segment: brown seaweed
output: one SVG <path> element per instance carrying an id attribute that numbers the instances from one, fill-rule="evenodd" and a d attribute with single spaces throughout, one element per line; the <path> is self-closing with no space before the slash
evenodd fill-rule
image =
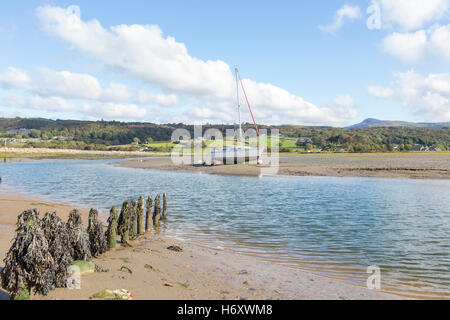
<path id="1" fill-rule="evenodd" d="M 67 228 L 69 232 L 72 260 L 78 260 L 91 261 L 91 255 L 89 241 L 85 236 L 83 232 L 82 219 L 80 212 L 75 209 L 70 212 L 69 217 L 67 224 Z"/>
<path id="2" fill-rule="evenodd" d="M 131 219 L 130 215 L 131 215 L 130 207 L 129 203 L 125 201 L 122 206 L 121 212 L 118 221 L 118 227 L 117 229 L 118 233 L 121 237 L 121 243 L 126 245 L 130 244 L 128 242 L 130 239 L 130 235 Z"/>
<path id="3" fill-rule="evenodd" d="M 16 233 L 13 243 L 4 260 L 5 266 L 1 273 L 1 283 L 3 288 L 9 292 L 12 299 L 16 298 L 24 292 L 30 293 L 32 290 L 36 294 L 46 295 L 55 288 L 55 262 L 49 250 L 49 245 L 44 233 L 40 225 L 39 212 L 35 209 L 22 212 L 18 217 Z"/>
<path id="4" fill-rule="evenodd" d="M 53 258 L 55 265 L 55 286 L 62 288 L 67 286 L 68 270 L 72 261 L 71 251 L 70 236 L 66 225 L 58 215 L 56 212 L 47 212 L 41 222 L 41 227 L 48 242 L 49 247 L 49 251 Z"/>
<path id="5" fill-rule="evenodd" d="M 89 222 L 87 231 L 89 235 L 90 249 L 92 257 L 97 257 L 107 251 L 107 242 L 104 233 L 102 223 L 98 219 L 98 211 L 95 209 L 91 209 L 89 213 Z"/>

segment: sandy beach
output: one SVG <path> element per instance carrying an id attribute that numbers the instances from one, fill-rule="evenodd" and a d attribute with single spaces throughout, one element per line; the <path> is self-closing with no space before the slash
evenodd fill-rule
<path id="1" fill-rule="evenodd" d="M 119 245 L 115 251 L 110 251 L 93 261 L 99 266 L 110 271 L 105 273 L 99 273 L 83 276 L 80 290 L 56 289 L 47 296 L 33 296 L 32 300 L 47 299 L 88 299 L 94 294 L 104 289 L 126 289 L 131 291 L 134 299 L 234 299 L 238 300 L 251 299 L 396 299 L 401 297 L 380 291 L 372 290 L 341 280 L 313 274 L 305 270 L 286 266 L 227 250 L 209 247 L 204 244 L 172 239 L 162 233 L 153 232 L 132 243 L 133 247 L 125 249 Z M 14 226 L 18 214 L 27 208 L 37 208 L 42 215 L 48 211 L 56 211 L 65 221 L 72 207 L 65 205 L 34 199 L 0 188 L 0 268 L 14 235 Z M 166 249 L 171 245 L 182 246 L 183 252 L 176 252 Z M 8 294 L 0 289 L 0 299 L 9 299 Z M 81 210 L 85 223 L 87 220 L 87 210 Z"/>
<path id="2" fill-rule="evenodd" d="M 346 176 L 425 179 L 450 179 L 450 153 L 403 153 L 369 154 L 324 154 L 296 155 L 281 155 L 279 159 L 279 167 L 278 174 L 282 175 L 303 176 L 336 176 L 341 177 Z M 126 167 L 165 170 L 182 170 L 213 174 L 257 176 L 261 175 L 261 168 L 267 167 L 267 165 L 258 166 L 249 164 L 204 166 L 198 165 L 177 165 L 173 164 L 170 157 L 155 157 L 138 160 L 125 161 L 115 164 Z"/>

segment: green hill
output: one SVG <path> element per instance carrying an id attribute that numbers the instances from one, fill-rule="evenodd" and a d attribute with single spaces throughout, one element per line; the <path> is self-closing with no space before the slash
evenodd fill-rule
<path id="1" fill-rule="evenodd" d="M 347 127 L 349 129 L 360 129 L 364 128 L 385 127 L 396 127 L 417 128 L 440 129 L 446 128 L 450 128 L 450 122 L 434 123 L 420 123 L 400 121 L 392 121 L 380 120 L 371 118 L 367 118 L 363 122 Z"/>

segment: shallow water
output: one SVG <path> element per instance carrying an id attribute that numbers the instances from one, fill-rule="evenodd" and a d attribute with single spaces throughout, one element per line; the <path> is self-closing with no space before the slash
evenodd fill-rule
<path id="1" fill-rule="evenodd" d="M 120 205 L 125 200 L 164 192 L 168 194 L 169 216 L 165 226 L 169 235 L 206 242 L 213 246 L 230 247 L 234 250 L 351 281 L 365 287 L 367 278 L 366 267 L 374 265 L 381 267 L 381 287 L 386 291 L 423 297 L 450 297 L 450 180 L 421 180 L 399 179 L 315 177 L 267 177 L 261 178 L 210 175 L 187 172 L 178 172 L 125 168 L 108 165 L 112 160 L 88 161 L 55 161 L 0 164 L 0 175 L 3 179 L 2 186 L 41 197 L 86 208 L 97 207 L 106 213 L 112 205 Z"/>

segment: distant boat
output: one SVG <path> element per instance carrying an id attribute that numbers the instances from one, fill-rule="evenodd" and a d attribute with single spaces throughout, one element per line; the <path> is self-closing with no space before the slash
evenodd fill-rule
<path id="1" fill-rule="evenodd" d="M 211 151 L 211 160 L 213 165 L 217 162 L 224 164 L 235 164 L 249 162 L 255 160 L 258 164 L 262 164 L 261 158 L 262 152 L 259 145 L 259 140 L 260 136 L 258 127 L 255 121 L 247 96 L 238 69 L 235 69 L 236 79 L 237 105 L 238 109 L 239 125 L 239 142 L 242 143 L 243 139 L 241 119 L 240 111 L 239 88 L 239 82 L 241 86 L 257 133 L 258 142 L 258 146 L 256 148 L 242 145 L 224 146 L 222 149 L 218 150 Z"/>

